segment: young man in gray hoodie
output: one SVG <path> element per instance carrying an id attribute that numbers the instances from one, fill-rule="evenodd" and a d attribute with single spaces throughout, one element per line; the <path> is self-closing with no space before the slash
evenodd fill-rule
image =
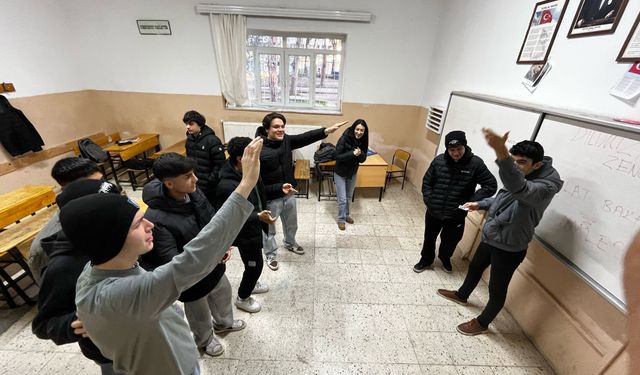
<path id="1" fill-rule="evenodd" d="M 483 311 L 478 317 L 457 326 L 458 332 L 467 335 L 475 335 L 487 331 L 489 324 L 493 321 L 504 305 L 508 287 L 513 274 L 526 255 L 528 244 L 532 240 L 535 228 L 540 221 L 544 212 L 555 195 L 561 190 L 563 183 L 558 173 L 552 166 L 552 158 L 544 156 L 544 149 L 539 143 L 531 141 L 521 141 L 508 150 L 506 144 L 509 132 L 500 137 L 490 129 L 483 129 L 484 136 L 490 147 L 494 149 L 500 178 L 504 186 L 495 197 L 484 199 L 478 202 L 468 202 L 463 205 L 471 211 L 480 210 L 488 210 L 487 220 L 482 230 L 482 240 L 470 264 L 464 283 L 457 291 L 438 289 L 437 293 L 445 298 L 465 306 L 468 298 L 479 282 L 485 269 L 491 265 L 489 288 L 489 300 Z"/>
<path id="2" fill-rule="evenodd" d="M 60 219 L 63 230 L 74 246 L 87 254 L 90 260 L 78 280 L 76 291 L 77 318 L 80 323 L 75 326 L 76 334 L 87 335 L 105 356 L 112 359 L 115 370 L 129 374 L 199 374 L 198 352 L 188 326 L 175 302 L 181 293 L 209 274 L 221 260 L 254 208 L 247 199 L 258 179 L 260 165 L 259 158 L 263 140 L 257 138 L 246 148 L 243 158 L 247 163 L 241 183 L 212 219 L 195 238 L 185 245 L 182 252 L 167 263 L 148 273 L 137 265 L 138 257 L 153 248 L 152 223 L 144 219 L 142 211 L 130 200 L 125 197 L 108 194 L 94 194 L 74 200 L 61 210 Z"/>

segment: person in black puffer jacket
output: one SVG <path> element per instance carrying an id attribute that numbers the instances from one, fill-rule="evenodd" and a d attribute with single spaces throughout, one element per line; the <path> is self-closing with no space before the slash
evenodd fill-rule
<path id="1" fill-rule="evenodd" d="M 420 261 L 412 268 L 415 272 L 419 273 L 432 266 L 435 256 L 435 243 L 439 233 L 441 240 L 438 256 L 442 263 L 443 269 L 447 272 L 452 272 L 451 257 L 463 235 L 467 211 L 457 207 L 469 201 L 476 201 L 493 196 L 497 189 L 496 179 L 488 169 L 482 159 L 472 153 L 471 149 L 467 144 L 465 133 L 461 131 L 451 131 L 445 137 L 446 152 L 437 156 L 432 162 L 424 175 L 422 190 L 424 202 L 426 206 L 424 240 Z M 475 189 L 479 183 L 481 189 Z"/>
<path id="2" fill-rule="evenodd" d="M 47 265 L 41 276 L 38 303 L 38 311 L 32 323 L 32 331 L 39 339 L 49 339 L 58 345 L 77 342 L 84 356 L 98 364 L 103 375 L 110 374 L 115 374 L 111 360 L 104 357 L 100 351 L 90 339 L 74 332 L 74 328 L 82 327 L 76 315 L 75 295 L 77 280 L 90 258 L 73 247 L 62 230 L 58 232 L 41 240 L 42 249 L 48 258 Z M 64 207 L 68 202 L 86 195 L 97 193 L 112 193 L 119 194 L 120 190 L 115 185 L 101 180 L 84 179 L 68 184 L 56 200 L 60 208 Z"/>
<path id="3" fill-rule="evenodd" d="M 329 134 L 334 132 L 348 121 L 337 123 L 327 128 L 318 129 L 295 135 L 285 135 L 286 118 L 280 113 L 273 112 L 263 117 L 262 126 L 257 128 L 256 135 L 262 137 L 264 142 L 260 158 L 261 165 L 260 175 L 265 186 L 265 194 L 268 201 L 267 208 L 276 218 L 281 216 L 284 234 L 284 245 L 286 249 L 299 255 L 304 254 L 304 249 L 296 242 L 295 237 L 297 230 L 297 213 L 295 195 L 296 182 L 294 178 L 294 171 L 292 151 L 323 139 Z M 279 268 L 276 258 L 278 245 L 275 240 L 275 225 L 269 225 L 269 232 L 263 241 L 263 250 L 267 259 L 267 266 L 274 271 Z"/>
<path id="4" fill-rule="evenodd" d="M 270 212 L 266 210 L 266 201 L 263 182 L 259 180 L 248 198 L 249 202 L 253 204 L 255 208 L 232 244 L 238 247 L 245 269 L 238 290 L 238 295 L 235 301 L 235 307 L 254 314 L 262 309 L 260 303 L 253 298 L 250 294 L 267 293 L 268 285 L 258 282 L 263 268 L 262 250 L 262 235 L 268 233 L 268 224 L 274 224 L 275 220 L 270 216 Z M 238 186 L 242 178 L 242 156 L 245 149 L 252 139 L 246 137 L 236 137 L 229 140 L 228 145 L 229 158 L 220 171 L 220 180 L 217 187 L 216 200 L 216 208 L 220 208 Z"/>
<path id="5" fill-rule="evenodd" d="M 168 153 L 161 156 L 154 162 L 153 169 L 156 178 L 145 185 L 142 199 L 149 206 L 144 217 L 154 224 L 153 230 L 154 246 L 151 251 L 141 256 L 140 261 L 142 267 L 150 271 L 171 261 L 173 257 L 183 252 L 183 247 L 197 235 L 204 226 L 210 222 L 216 212 L 204 195 L 196 186 L 197 178 L 194 174 L 196 164 L 193 160 L 175 153 Z M 226 267 L 224 261 L 214 268 L 212 272 L 195 285 L 183 292 L 178 299 L 184 303 L 186 317 L 198 348 L 213 356 L 221 355 L 224 349 L 214 335 L 214 331 L 233 331 L 242 329 L 247 325 L 241 320 L 234 320 L 231 299 L 231 286 L 225 274 Z"/>
<path id="6" fill-rule="evenodd" d="M 225 160 L 224 147 L 221 141 L 210 127 L 205 124 L 206 120 L 204 116 L 192 110 L 185 113 L 183 120 L 187 129 L 187 138 L 185 147 L 187 156 L 195 160 L 197 165 L 195 170 L 195 174 L 198 179 L 197 186 L 205 195 L 211 204 L 214 205 L 215 194 L 215 190 L 218 180 L 219 171 Z"/>
<path id="7" fill-rule="evenodd" d="M 334 177 L 339 211 L 337 221 L 340 230 L 345 230 L 345 222 L 353 225 L 354 221 L 349 215 L 349 204 L 355 189 L 356 175 L 358 170 L 359 164 L 364 162 L 367 158 L 368 146 L 368 126 L 364 120 L 358 119 L 344 132 L 337 144 L 336 149 L 336 163 Z"/>

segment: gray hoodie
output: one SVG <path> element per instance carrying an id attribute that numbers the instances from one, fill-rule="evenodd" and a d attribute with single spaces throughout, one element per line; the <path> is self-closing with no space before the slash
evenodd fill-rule
<path id="1" fill-rule="evenodd" d="M 105 356 L 114 360 L 114 370 L 130 374 L 192 374 L 197 364 L 198 352 L 188 326 L 174 303 L 180 294 L 211 272 L 220 261 L 253 209 L 253 205 L 237 193 L 233 193 L 212 219 L 195 238 L 185 245 L 182 253 L 174 257 L 172 261 L 157 268 L 152 272 L 147 272 L 138 266 L 125 270 L 103 270 L 87 265 L 78 279 L 76 290 L 77 316 L 83 323 L 91 339 Z"/>
<path id="2" fill-rule="evenodd" d="M 505 251 L 516 252 L 526 250 L 533 237 L 535 229 L 552 199 L 562 189 L 563 183 L 558 173 L 552 166 L 552 158 L 544 157 L 542 166 L 525 177 L 515 164 L 512 158 L 496 161 L 499 168 L 499 175 L 504 187 L 498 191 L 495 197 L 485 199 L 479 202 L 480 209 L 488 210 L 487 220 L 483 228 L 483 242 Z"/>

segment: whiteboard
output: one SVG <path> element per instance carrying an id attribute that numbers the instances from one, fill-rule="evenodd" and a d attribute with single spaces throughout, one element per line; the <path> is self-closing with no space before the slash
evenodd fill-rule
<path id="1" fill-rule="evenodd" d="M 461 130 L 465 132 L 468 144 L 474 154 L 480 156 L 497 180 L 499 189 L 503 186 L 498 176 L 498 168 L 495 162 L 495 152 L 487 144 L 482 133 L 482 128 L 487 127 L 492 129 L 500 135 L 510 130 L 510 135 L 507 143 L 509 148 L 516 143 L 525 140 L 531 140 L 541 117 L 540 113 L 488 102 L 481 100 L 451 94 L 450 100 L 446 114 L 444 126 L 437 153 L 445 152 L 444 140 L 447 133 L 454 130 Z"/>
<path id="2" fill-rule="evenodd" d="M 581 272 L 604 295 L 621 308 L 625 306 L 622 283 L 622 262 L 626 249 L 635 233 L 640 227 L 640 148 L 639 135 L 605 132 L 603 128 L 577 121 L 550 116 L 543 121 L 536 139 L 545 149 L 545 154 L 553 158 L 553 164 L 565 182 L 562 191 L 556 195 L 545 213 L 535 233 L 540 240 Z"/>
<path id="3" fill-rule="evenodd" d="M 249 123 L 243 122 L 223 121 L 223 128 L 225 143 L 235 137 L 249 137 L 254 139 L 257 127 L 261 126 L 261 123 Z M 301 148 L 293 150 L 293 160 L 303 159 L 310 161 L 310 166 L 314 167 L 314 154 L 322 141 L 318 141 Z M 308 125 L 291 125 L 287 124 L 285 127 L 285 133 L 291 135 L 300 134 L 312 130 L 320 129 L 322 126 Z"/>

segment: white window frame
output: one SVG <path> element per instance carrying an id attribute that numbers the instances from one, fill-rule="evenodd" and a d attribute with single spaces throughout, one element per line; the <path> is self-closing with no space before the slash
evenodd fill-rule
<path id="1" fill-rule="evenodd" d="M 255 88 L 256 98 L 250 98 L 251 102 L 250 107 L 243 107 L 242 109 L 312 113 L 342 114 L 342 110 L 346 43 L 346 34 L 340 34 L 299 32 L 283 32 L 270 30 L 248 29 L 246 35 L 267 35 L 283 37 L 283 47 L 262 47 L 246 46 L 247 51 L 253 51 L 254 57 Z M 327 109 L 314 107 L 316 90 L 316 64 L 317 56 L 323 54 L 340 55 L 338 90 L 338 106 L 334 109 Z M 290 82 L 288 70 L 289 56 L 310 56 L 309 99 L 310 105 L 302 104 L 287 104 L 289 99 L 289 88 Z M 260 54 L 269 54 L 280 55 L 281 66 L 279 79 L 282 84 L 282 103 L 261 103 L 261 87 Z M 341 39 L 342 50 L 286 48 L 286 37 Z"/>

